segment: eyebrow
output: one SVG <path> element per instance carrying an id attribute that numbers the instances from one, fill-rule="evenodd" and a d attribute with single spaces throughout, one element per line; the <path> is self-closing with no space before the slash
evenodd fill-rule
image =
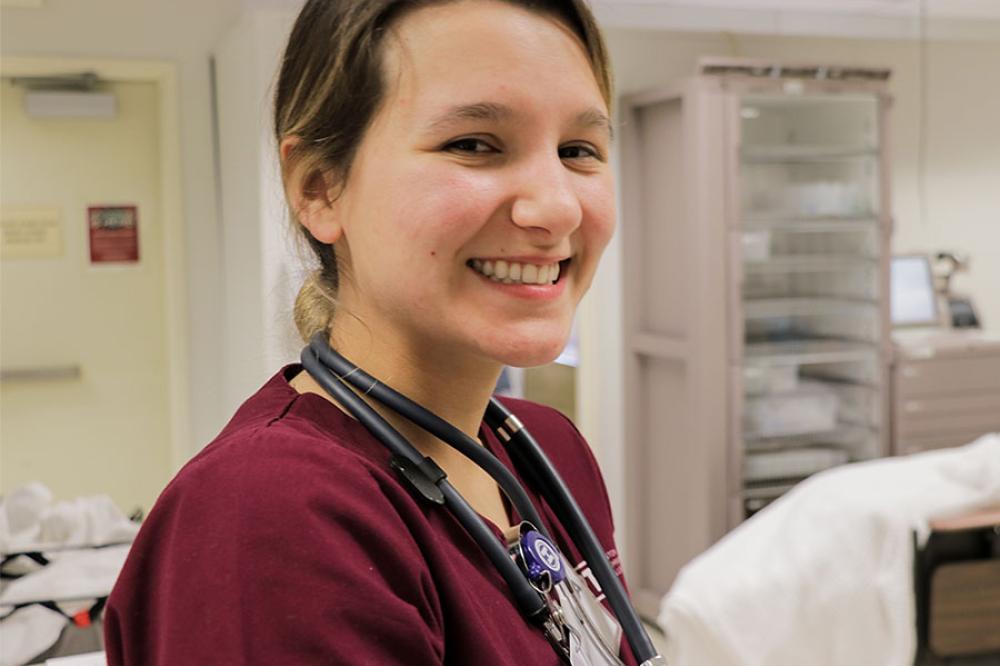
<path id="1" fill-rule="evenodd" d="M 510 107 L 502 104 L 490 102 L 480 102 L 453 106 L 433 119 L 427 127 L 432 132 L 464 120 L 482 120 L 496 123 L 513 118 L 518 114 Z M 596 108 L 590 108 L 578 114 L 575 119 L 576 124 L 588 128 L 594 127 L 606 129 L 609 137 L 613 137 L 613 127 L 608 115 Z"/>
<path id="2" fill-rule="evenodd" d="M 613 126 L 610 119 L 607 114 L 595 108 L 591 108 L 577 115 L 576 121 L 580 126 L 601 128 L 605 129 L 610 137 L 613 138 L 614 134 Z"/>

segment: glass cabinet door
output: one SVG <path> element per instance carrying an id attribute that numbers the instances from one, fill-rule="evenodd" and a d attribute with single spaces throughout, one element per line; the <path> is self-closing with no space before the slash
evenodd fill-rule
<path id="1" fill-rule="evenodd" d="M 848 218 L 857 219 L 877 216 L 880 203 L 878 196 L 878 99 L 873 96 L 746 96 L 741 107 L 741 132 L 742 202 L 745 219 L 766 221 L 780 219 Z"/>
<path id="2" fill-rule="evenodd" d="M 877 455 L 880 424 L 878 409 L 881 280 L 880 175 L 879 99 L 875 95 L 754 95 L 741 98 L 738 182 L 742 208 L 740 235 L 743 348 L 743 381 L 744 497 L 746 510 L 751 513 L 803 478 L 828 467 Z"/>

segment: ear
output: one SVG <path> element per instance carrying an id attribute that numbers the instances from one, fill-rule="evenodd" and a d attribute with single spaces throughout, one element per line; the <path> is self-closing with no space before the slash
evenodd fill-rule
<path id="1" fill-rule="evenodd" d="M 300 137 L 290 136 L 282 140 L 279 147 L 282 171 L 285 175 L 285 190 L 290 206 L 299 221 L 319 242 L 333 244 L 341 238 L 343 231 L 337 193 L 338 185 L 334 181 L 332 174 L 316 171 L 307 172 L 297 158 L 296 149 L 300 143 Z"/>

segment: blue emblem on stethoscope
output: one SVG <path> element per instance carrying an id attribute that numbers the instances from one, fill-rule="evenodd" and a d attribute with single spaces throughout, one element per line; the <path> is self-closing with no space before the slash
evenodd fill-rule
<path id="1" fill-rule="evenodd" d="M 529 523 L 525 522 L 520 525 L 518 541 L 512 550 L 515 558 L 534 588 L 543 594 L 547 592 L 566 578 L 566 573 L 564 561 L 556 546 Z"/>
<path id="2" fill-rule="evenodd" d="M 545 571 L 551 576 L 553 585 L 561 582 L 565 577 L 564 565 L 561 557 L 553 544 L 545 537 L 538 532 L 533 530 L 528 532 L 522 537 L 525 562 L 529 577 L 533 580 L 539 578 Z"/>

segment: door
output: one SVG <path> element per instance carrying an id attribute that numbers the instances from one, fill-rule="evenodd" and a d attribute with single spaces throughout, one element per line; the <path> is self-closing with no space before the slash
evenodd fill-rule
<path id="1" fill-rule="evenodd" d="M 0 86 L 2 113 L 0 156 L 2 175 L 3 257 L 0 261 L 0 360 L 3 370 L 0 399 L 0 490 L 5 493 L 28 481 L 42 481 L 62 500 L 96 493 L 108 493 L 123 510 L 148 509 L 172 472 L 164 287 L 163 229 L 161 225 L 159 91 L 157 84 L 136 82 L 103 84 L 100 90 L 114 94 L 118 106 L 113 118 L 77 117 L 30 117 L 25 110 L 25 89 L 5 78 Z M 134 207 L 137 238 L 130 240 L 128 233 L 101 237 L 90 229 L 88 208 Z M 115 214 L 104 216 L 114 227 Z"/>

